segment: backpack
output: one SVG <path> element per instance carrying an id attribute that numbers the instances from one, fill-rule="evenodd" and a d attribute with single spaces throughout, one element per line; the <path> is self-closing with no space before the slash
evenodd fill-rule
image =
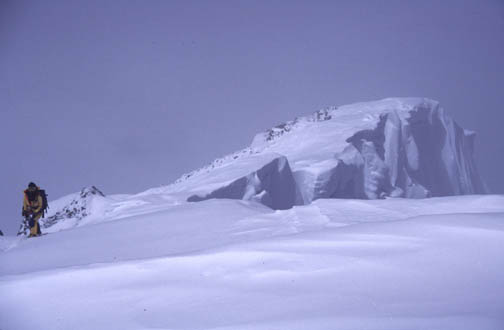
<path id="1" fill-rule="evenodd" d="M 47 198 L 48 195 L 46 194 L 45 190 L 41 189 L 38 190 L 40 197 L 41 195 L 42 201 L 42 206 L 41 210 L 42 216 L 43 218 L 46 212 L 46 211 L 49 207 L 48 203 Z"/>

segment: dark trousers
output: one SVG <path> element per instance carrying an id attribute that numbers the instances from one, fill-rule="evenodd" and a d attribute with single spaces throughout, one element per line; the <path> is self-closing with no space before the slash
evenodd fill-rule
<path id="1" fill-rule="evenodd" d="M 36 214 L 34 214 L 27 217 L 28 222 L 30 229 L 30 236 L 34 236 L 42 234 L 41 233 L 40 227 L 38 221 L 41 218 L 42 214 L 40 213 Z"/>

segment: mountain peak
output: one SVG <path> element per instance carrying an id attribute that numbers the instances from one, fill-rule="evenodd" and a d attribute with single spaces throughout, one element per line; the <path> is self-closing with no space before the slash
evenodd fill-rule
<path id="1" fill-rule="evenodd" d="M 84 187 L 81 191 L 80 193 L 80 197 L 82 198 L 86 198 L 93 195 L 97 195 L 103 197 L 105 197 L 105 193 L 104 195 L 97 187 L 93 185 L 93 186 Z"/>
<path id="2" fill-rule="evenodd" d="M 373 117 L 392 111 L 398 112 L 404 115 L 415 109 L 422 108 L 433 108 L 438 106 L 440 103 L 434 100 L 422 97 L 393 97 L 375 101 L 362 102 L 339 106 L 332 106 L 321 109 L 306 116 L 298 117 L 293 120 L 285 122 L 258 134 L 254 138 L 251 147 L 254 150 L 261 150 L 273 143 L 285 134 L 298 129 L 302 129 L 307 126 L 316 124 L 320 122 L 339 120 L 346 121 L 354 117 L 354 120 L 369 120 Z"/>
<path id="3" fill-rule="evenodd" d="M 251 146 L 216 160 L 209 165 L 185 175 L 172 185 L 160 189 L 159 192 L 185 192 L 192 201 L 208 198 L 244 198 L 248 196 L 264 195 L 261 189 L 273 189 L 273 184 L 257 181 L 260 175 L 264 180 L 295 181 L 288 187 L 295 187 L 296 193 L 295 204 L 306 204 L 318 198 L 362 198 L 367 199 L 384 198 L 388 196 L 413 198 L 480 193 L 486 192 L 486 188 L 477 171 L 473 156 L 473 145 L 474 135 L 460 127 L 440 106 L 438 101 L 422 97 L 396 97 L 379 100 L 326 108 L 278 125 L 255 136 Z M 276 170 L 269 162 L 277 162 L 283 156 L 287 161 L 288 172 Z M 265 173 L 264 168 L 273 169 L 269 176 Z M 268 200 L 267 204 L 275 205 L 275 201 Z"/>
<path id="4" fill-rule="evenodd" d="M 96 205 L 97 199 L 104 199 L 105 195 L 95 186 L 89 186 L 83 188 L 79 193 L 75 193 L 64 197 L 58 200 L 49 203 L 49 209 L 47 214 L 41 221 L 41 227 L 53 231 L 74 227 L 78 225 L 81 220 L 88 217 L 93 214 L 93 211 Z"/>
<path id="5" fill-rule="evenodd" d="M 102 218 L 113 219 L 124 216 L 124 211 L 133 208 L 147 208 L 151 203 L 162 200 L 167 205 L 177 205 L 187 202 L 196 202 L 218 198 L 255 201 L 273 209 L 288 209 L 295 205 L 310 204 L 313 200 L 334 198 L 371 199 L 394 197 L 417 198 L 486 193 L 486 187 L 479 175 L 473 157 L 474 133 L 462 128 L 442 109 L 437 101 L 424 98 L 390 98 L 382 100 L 325 108 L 308 115 L 286 122 L 257 135 L 251 146 L 218 159 L 206 166 L 184 175 L 171 185 L 152 189 L 136 195 L 131 202 L 127 196 L 115 196 L 107 197 L 95 186 L 84 187 L 80 192 L 50 203 L 50 209 L 46 218 L 41 222 L 42 227 L 55 231 L 94 222 Z"/>

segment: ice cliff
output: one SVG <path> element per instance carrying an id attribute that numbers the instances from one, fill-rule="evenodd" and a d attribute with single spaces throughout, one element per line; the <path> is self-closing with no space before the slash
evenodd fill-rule
<path id="1" fill-rule="evenodd" d="M 307 204 L 318 198 L 346 198 L 373 199 L 391 197 L 421 198 L 439 196 L 486 193 L 486 188 L 477 170 L 473 156 L 475 134 L 460 127 L 440 106 L 438 102 L 425 98 L 389 98 L 383 100 L 360 103 L 320 110 L 309 116 L 303 117 L 284 123 L 255 136 L 250 147 L 215 161 L 208 166 L 184 175 L 172 185 L 164 188 L 164 192 L 176 192 L 186 196 L 188 201 L 199 201 L 211 198 L 253 199 L 276 209 L 285 209 L 294 205 Z"/>
<path id="2" fill-rule="evenodd" d="M 100 221 L 107 221 L 128 216 L 163 206 L 202 201 L 215 198 L 225 198 L 257 201 L 273 209 L 288 209 L 295 205 L 308 204 L 317 199 L 326 198 L 378 199 L 390 197 L 420 198 L 442 196 L 486 193 L 486 188 L 477 171 L 473 156 L 475 134 L 462 128 L 440 107 L 438 102 L 423 98 L 390 98 L 378 101 L 361 103 L 324 109 L 282 124 L 256 135 L 249 147 L 214 161 L 209 165 L 186 174 L 172 184 L 163 187 L 151 189 L 136 195 L 105 196 L 94 186 L 52 202 L 48 213 L 41 223 L 43 229 L 57 231 Z"/>
<path id="3" fill-rule="evenodd" d="M 296 190 L 295 181 L 287 159 L 287 157 L 271 155 L 272 159 L 266 162 L 256 170 L 216 189 L 205 193 L 192 195 L 186 200 L 191 201 L 199 201 L 214 198 L 226 198 L 237 199 L 254 200 L 259 202 L 274 209 L 287 209 L 296 203 Z"/>

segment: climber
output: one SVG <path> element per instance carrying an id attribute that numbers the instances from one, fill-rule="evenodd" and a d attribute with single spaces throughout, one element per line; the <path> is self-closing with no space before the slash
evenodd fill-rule
<path id="1" fill-rule="evenodd" d="M 41 232 L 40 227 L 38 221 L 42 217 L 45 210 L 47 206 L 45 191 L 41 190 L 34 182 L 30 182 L 27 189 L 24 191 L 23 208 L 22 214 L 25 218 L 25 222 L 28 223 L 30 231 L 29 237 L 33 237 L 40 236 Z"/>

